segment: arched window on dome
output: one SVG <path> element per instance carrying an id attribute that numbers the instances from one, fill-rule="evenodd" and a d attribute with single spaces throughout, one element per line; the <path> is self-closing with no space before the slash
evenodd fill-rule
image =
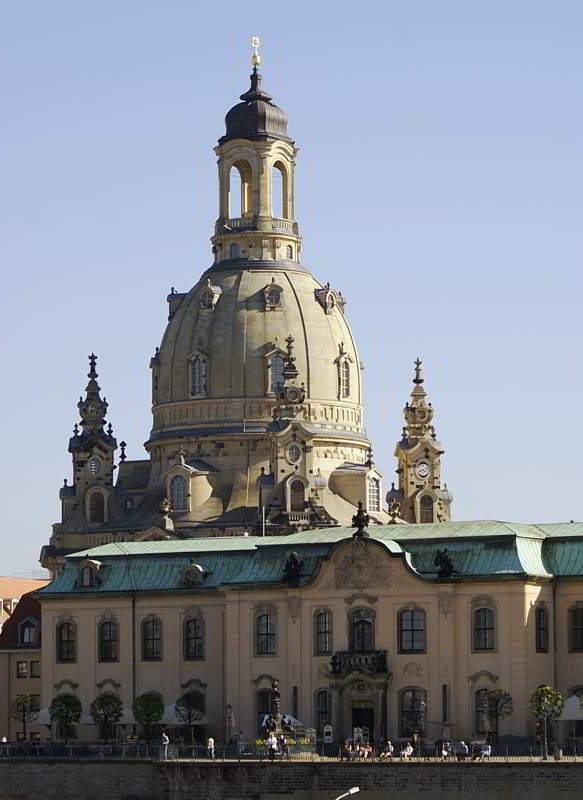
<path id="1" fill-rule="evenodd" d="M 230 245 L 230 257 L 231 259 L 240 258 L 240 245 L 235 243 Z"/>
<path id="2" fill-rule="evenodd" d="M 170 482 L 170 503 L 172 511 L 183 511 L 187 510 L 187 491 L 186 478 L 182 474 L 173 476 Z"/>
<path id="3" fill-rule="evenodd" d="M 267 363 L 267 392 L 275 395 L 283 383 L 284 355 L 279 352 L 274 352 L 269 357 Z"/>
<path id="4" fill-rule="evenodd" d="M 191 380 L 191 396 L 205 396 L 207 393 L 207 386 L 208 364 L 207 359 L 200 355 L 196 355 L 190 362 Z"/>
<path id="5" fill-rule="evenodd" d="M 420 500 L 420 523 L 433 523 L 434 519 L 433 513 L 434 509 L 434 505 L 433 498 L 428 495 L 423 495 Z"/>
<path id="6" fill-rule="evenodd" d="M 291 245 L 287 245 L 286 250 L 286 256 L 288 260 L 293 260 L 293 246 Z"/>
<path id="7" fill-rule="evenodd" d="M 344 359 L 340 362 L 339 373 L 339 392 L 340 398 L 348 398 L 350 395 L 350 364 L 348 359 Z"/>
<path id="8" fill-rule="evenodd" d="M 272 196 L 271 211 L 272 217 L 283 219 L 288 219 L 287 196 L 287 171 L 283 163 L 279 161 L 273 165 L 272 172 Z"/>

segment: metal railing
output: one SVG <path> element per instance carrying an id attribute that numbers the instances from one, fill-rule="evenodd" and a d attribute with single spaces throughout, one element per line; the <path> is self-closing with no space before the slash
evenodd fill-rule
<path id="1" fill-rule="evenodd" d="M 334 653 L 331 662 L 331 668 L 334 673 L 341 674 L 355 669 L 359 669 L 371 673 L 385 673 L 388 671 L 387 664 L 387 650 L 374 650 L 372 651 L 359 652 L 351 651 L 338 651 Z"/>

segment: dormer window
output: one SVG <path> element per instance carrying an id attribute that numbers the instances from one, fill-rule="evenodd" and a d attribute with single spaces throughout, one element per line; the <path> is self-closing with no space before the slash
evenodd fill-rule
<path id="1" fill-rule="evenodd" d="M 93 568 L 89 566 L 82 567 L 81 576 L 81 583 L 82 587 L 90 587 L 94 585 L 94 572 Z"/>
<path id="2" fill-rule="evenodd" d="M 37 644 L 38 632 L 38 623 L 34 620 L 30 619 L 26 619 L 19 625 L 19 644 L 23 647 L 32 647 Z"/>
<path id="3" fill-rule="evenodd" d="M 170 482 L 170 503 L 172 511 L 183 511 L 188 510 L 187 503 L 187 491 L 186 478 L 180 474 L 173 477 Z"/>

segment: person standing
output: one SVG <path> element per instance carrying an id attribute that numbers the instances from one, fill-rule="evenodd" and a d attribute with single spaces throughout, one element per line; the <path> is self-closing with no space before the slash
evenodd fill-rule
<path id="1" fill-rule="evenodd" d="M 163 729 L 161 737 L 163 756 L 163 760 L 167 760 L 168 756 L 168 749 L 170 740 L 165 729 L 164 731 Z"/>
<path id="2" fill-rule="evenodd" d="M 207 743 L 207 757 L 213 760 L 215 760 L 215 744 L 214 739 L 212 736 L 208 738 Z"/>

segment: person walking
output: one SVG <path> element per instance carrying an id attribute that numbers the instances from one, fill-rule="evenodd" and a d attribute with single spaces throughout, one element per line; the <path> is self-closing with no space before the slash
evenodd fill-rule
<path id="1" fill-rule="evenodd" d="M 164 761 L 168 759 L 168 749 L 170 741 L 168 736 L 166 730 L 163 730 L 161 737 L 163 757 Z"/>
<path id="2" fill-rule="evenodd" d="M 207 757 L 214 761 L 215 759 L 215 742 L 212 736 L 207 739 Z"/>

